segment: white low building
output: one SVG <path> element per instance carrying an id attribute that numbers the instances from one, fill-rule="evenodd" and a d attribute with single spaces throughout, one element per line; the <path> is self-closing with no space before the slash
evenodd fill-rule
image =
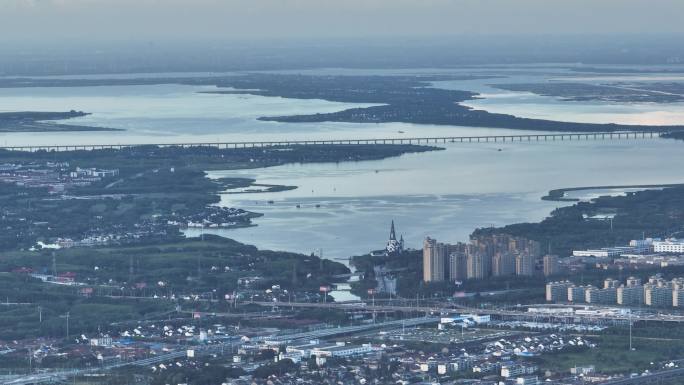
<path id="1" fill-rule="evenodd" d="M 107 347 L 112 346 L 113 340 L 111 337 L 107 336 L 102 336 L 104 337 L 92 338 L 89 340 L 91 346 Z"/>
<path id="2" fill-rule="evenodd" d="M 317 347 L 312 350 L 312 354 L 318 357 L 348 357 L 357 355 L 361 355 L 369 353 L 373 351 L 373 349 L 370 344 L 356 345 L 337 344 L 335 345 Z"/>
<path id="3" fill-rule="evenodd" d="M 674 238 L 670 238 L 663 241 L 653 241 L 653 251 L 657 253 L 684 253 L 684 240 L 679 240 Z"/>

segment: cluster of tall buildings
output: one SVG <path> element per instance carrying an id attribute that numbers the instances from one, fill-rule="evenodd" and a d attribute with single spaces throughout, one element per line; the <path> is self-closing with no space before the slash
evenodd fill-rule
<path id="1" fill-rule="evenodd" d="M 617 304 L 627 306 L 637 306 L 642 305 L 658 307 L 684 307 L 684 278 L 675 278 L 670 281 L 665 280 L 659 274 L 649 278 L 647 282 L 642 282 L 640 278 L 629 277 L 624 284 L 610 278 L 605 280 L 602 288 L 591 285 L 578 286 L 569 281 L 551 282 L 546 284 L 546 301 L 553 302 L 588 303 L 603 304 Z"/>
<path id="2" fill-rule="evenodd" d="M 467 279 L 484 279 L 492 276 L 496 277 L 513 275 L 526 276 L 536 275 L 538 265 L 543 265 L 542 271 L 546 275 L 552 275 L 558 273 L 558 257 L 551 255 L 541 257 L 541 246 L 538 242 L 505 234 L 496 234 L 472 238 L 470 243 L 445 244 L 429 237 L 424 240 L 423 249 L 423 278 L 424 282 L 461 281 Z"/>

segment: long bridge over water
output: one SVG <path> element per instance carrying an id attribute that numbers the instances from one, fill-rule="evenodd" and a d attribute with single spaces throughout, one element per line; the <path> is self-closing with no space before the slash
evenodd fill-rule
<path id="1" fill-rule="evenodd" d="M 89 150 L 118 149 L 145 146 L 170 147 L 210 147 L 222 149 L 240 148 L 298 146 L 315 145 L 388 145 L 416 144 L 420 145 L 458 143 L 516 142 L 551 141 L 596 140 L 641 139 L 659 138 L 666 131 L 654 129 L 648 130 L 612 132 L 585 132 L 534 134 L 501 135 L 465 136 L 415 137 L 371 138 L 359 139 L 301 140 L 253 141 L 180 143 L 149 143 L 127 144 L 83 144 L 0 146 L 0 150 L 19 151 L 66 151 Z"/>

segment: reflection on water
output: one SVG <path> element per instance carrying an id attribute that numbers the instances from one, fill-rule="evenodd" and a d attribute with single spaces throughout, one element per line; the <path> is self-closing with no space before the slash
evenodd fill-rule
<path id="1" fill-rule="evenodd" d="M 480 98 L 462 103 L 472 108 L 491 112 L 508 114 L 521 117 L 585 123 L 612 123 L 636 125 L 684 125 L 684 103 L 623 103 L 596 101 L 565 101 L 558 98 L 538 95 L 528 92 L 520 92 L 503 90 L 491 86 L 492 84 L 533 83 L 543 83 L 549 81 L 584 81 L 590 83 L 631 82 L 676 81 L 684 80 L 684 76 L 675 77 L 624 75 L 593 77 L 581 77 L 565 74 L 561 77 L 554 77 L 550 73 L 515 74 L 504 79 L 483 79 L 464 81 L 443 81 L 434 83 L 437 87 L 451 89 L 474 91 L 480 93 Z"/>
<path id="2" fill-rule="evenodd" d="M 603 196 L 624 196 L 628 193 L 642 191 L 646 188 L 611 188 L 609 189 L 595 189 L 587 190 L 571 191 L 566 193 L 565 196 L 568 198 L 578 199 L 582 201 L 589 201 L 596 198 Z M 659 190 L 662 188 L 648 188 L 648 190 L 653 190 L 657 189 Z"/>
<path id="3" fill-rule="evenodd" d="M 403 235 L 409 247 L 418 248 L 425 236 L 430 235 L 444 241 L 454 242 L 466 239 L 474 227 L 489 226 L 500 226 L 521 220 L 540 220 L 557 204 L 546 202 L 540 202 L 535 194 L 489 194 L 485 195 L 405 195 L 373 197 L 338 198 L 326 197 L 287 199 L 277 201 L 272 204 L 262 202 L 255 204 L 250 201 L 234 202 L 247 210 L 262 212 L 265 216 L 256 220 L 258 226 L 233 230 L 204 230 L 205 233 L 216 233 L 263 248 L 294 251 L 305 253 L 321 253 L 325 257 L 345 261 L 349 256 L 363 254 L 375 249 L 383 248 L 389 234 L 389 222 L 394 219 L 399 233 Z M 202 230 L 187 230 L 188 235 L 198 235 Z"/>
<path id="4" fill-rule="evenodd" d="M 447 242 L 464 241 L 475 227 L 541 220 L 555 207 L 568 203 L 539 201 L 550 189 L 578 186 L 681 183 L 681 169 L 684 159 L 681 142 L 658 140 L 617 140 L 571 142 L 449 144 L 447 150 L 358 163 L 288 165 L 263 169 L 211 173 L 211 177 L 230 176 L 252 177 L 265 184 L 297 185 L 298 189 L 276 193 L 223 195 L 221 204 L 265 213 L 264 217 L 255 220 L 257 227 L 216 232 L 259 247 L 308 253 L 322 249 L 324 256 L 343 259 L 384 246 L 390 221 L 394 218 L 409 247 L 419 247 L 424 236 L 430 235 Z M 511 130 L 393 123 L 373 124 L 330 123 L 282 123 L 257 121 L 259 116 L 329 112 L 362 105 L 314 100 L 301 100 L 245 95 L 218 95 L 197 93 L 215 88 L 177 85 L 148 86 L 0 89 L 0 110 L 5 111 L 61 111 L 75 109 L 93 113 L 70 123 L 127 129 L 123 132 L 22 133 L 0 133 L 0 145 L 21 145 L 152 143 L 324 139 L 511 134 Z M 434 86 L 480 92 L 485 98 L 468 102 L 469 106 L 521 116 L 585 122 L 684 124 L 684 104 L 615 104 L 596 102 L 561 102 L 554 98 L 499 90 L 488 86 L 494 83 L 533 82 L 576 76 L 564 69 L 551 66 L 501 67 L 481 69 L 370 71 L 332 69 L 299 72 L 361 74 L 426 73 L 498 75 L 504 78 L 440 82 Z M 618 79 L 636 81 L 633 77 Z"/>
<path id="5" fill-rule="evenodd" d="M 249 176 L 262 183 L 296 185 L 298 189 L 274 193 L 252 194 L 227 194 L 222 196 L 221 205 L 239 207 L 266 214 L 255 220 L 257 227 L 215 231 L 232 238 L 261 247 L 310 253 L 322 249 L 325 257 L 343 259 L 383 247 L 386 240 L 390 221 L 395 220 L 409 247 L 419 248 L 426 234 L 448 242 L 465 241 L 474 228 L 541 220 L 555 208 L 571 203 L 540 201 L 550 189 L 585 186 L 680 183 L 684 181 L 679 171 L 684 159 L 681 142 L 654 139 L 650 140 L 636 140 L 486 144 L 451 144 L 443 151 L 407 155 L 378 161 L 353 163 L 288 165 L 261 169 L 211 172 L 210 177 Z M 625 190 L 575 191 L 578 197 L 619 193 Z"/>
<path id="6" fill-rule="evenodd" d="M 203 86 L 167 85 L 134 86 L 15 88 L 0 89 L 0 111 L 65 111 L 73 109 L 93 113 L 87 116 L 70 120 L 69 123 L 126 129 L 124 132 L 1 133 L 0 145 L 104 144 L 239 141 L 367 138 L 382 137 L 439 136 L 510 134 L 510 130 L 479 128 L 421 125 L 398 123 L 366 124 L 336 123 L 288 123 L 266 122 L 255 120 L 261 116 L 322 113 L 368 105 L 362 104 L 339 103 L 320 100 L 303 100 L 247 95 L 221 95 L 199 93 L 216 88 Z M 337 69 L 298 71 L 304 73 L 361 75 L 366 74 L 410 74 L 478 75 L 499 76 L 495 79 L 487 79 L 434 82 L 437 87 L 474 91 L 482 94 L 483 98 L 467 102 L 471 107 L 520 116 L 583 122 L 609 122 L 635 124 L 684 124 L 684 104 L 616 104 L 597 102 L 563 102 L 553 98 L 518 92 L 503 91 L 488 86 L 495 83 L 541 82 L 549 79 L 576 78 L 577 74 L 560 67 L 538 65 L 513 67 L 493 66 L 484 68 L 383 70 L 349 70 Z M 623 76 L 613 80 L 638 81 L 645 76 Z M 146 77 L 163 76 L 167 74 L 146 74 Z M 649 80 L 658 79 L 654 75 L 644 77 Z"/>

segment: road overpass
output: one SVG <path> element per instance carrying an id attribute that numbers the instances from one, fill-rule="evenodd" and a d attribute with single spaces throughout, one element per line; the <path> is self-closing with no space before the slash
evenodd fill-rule
<path id="1" fill-rule="evenodd" d="M 644 384 L 653 384 L 680 383 L 682 376 L 684 376 L 684 368 L 676 368 L 676 369 L 657 371 L 642 375 L 620 379 L 612 380 L 605 382 L 599 384 L 601 385 L 621 385 Z M 677 382 L 673 381 L 677 380 Z"/>
<path id="2" fill-rule="evenodd" d="M 0 146 L 0 150 L 33 152 L 38 151 L 72 151 L 118 149 L 146 146 L 191 148 L 196 147 L 210 147 L 222 149 L 234 149 L 243 148 L 266 147 L 308 146 L 321 145 L 397 145 L 406 144 L 423 145 L 455 143 L 521 142 L 544 141 L 610 140 L 627 139 L 648 139 L 659 138 L 661 134 L 669 131 L 654 129 L 650 130 L 605 132 L 577 132 L 536 134 L 466 136 L 412 137 L 373 138 L 360 139 L 301 140 L 247 141 L 226 142 L 164 143 L 110 144 L 81 144 L 45 145 Z"/>
<path id="3" fill-rule="evenodd" d="M 254 302 L 246 301 L 245 304 L 256 304 L 262 306 L 273 307 L 324 308 L 354 311 L 362 310 L 367 311 L 386 312 L 390 311 L 410 313 L 441 314 L 476 314 L 515 318 L 540 319 L 553 319 L 565 322 L 583 321 L 632 322 L 647 321 L 680 323 L 684 322 L 684 315 L 650 314 L 612 314 L 608 313 L 572 314 L 554 313 L 550 314 L 532 313 L 520 310 L 488 309 L 468 307 L 456 305 L 448 306 L 421 306 L 382 304 L 369 304 L 361 301 L 338 303 L 334 302 L 324 303 L 292 302 Z"/>

